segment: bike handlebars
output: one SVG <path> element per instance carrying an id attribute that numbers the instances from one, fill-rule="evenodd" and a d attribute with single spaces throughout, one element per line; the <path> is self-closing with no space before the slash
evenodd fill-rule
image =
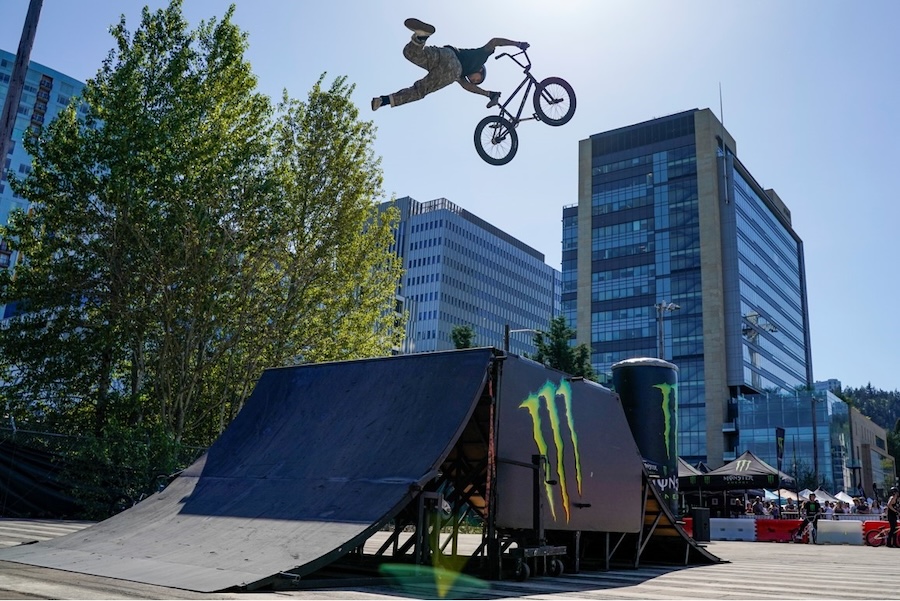
<path id="1" fill-rule="evenodd" d="M 504 52 L 494 57 L 496 61 L 505 56 L 508 57 L 521 67 L 526 71 L 530 70 L 531 64 L 530 58 L 528 57 L 527 50 L 521 50 L 515 54 L 511 54 L 507 52 Z M 527 64 L 522 64 L 516 57 L 523 54 L 526 62 L 527 60 Z"/>

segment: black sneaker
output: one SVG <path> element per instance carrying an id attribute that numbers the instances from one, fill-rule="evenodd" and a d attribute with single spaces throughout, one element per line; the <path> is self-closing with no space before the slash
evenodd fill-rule
<path id="1" fill-rule="evenodd" d="M 435 27 L 420 20 L 415 18 L 409 18 L 404 21 L 404 25 L 415 33 L 415 35 L 421 38 L 426 38 L 436 32 Z"/>

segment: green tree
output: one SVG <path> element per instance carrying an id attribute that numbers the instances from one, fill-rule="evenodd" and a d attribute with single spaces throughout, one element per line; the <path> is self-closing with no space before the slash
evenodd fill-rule
<path id="1" fill-rule="evenodd" d="M 554 368 L 574 376 L 579 376 L 596 381 L 596 374 L 591 364 L 590 357 L 590 349 L 583 343 L 574 348 L 570 343 L 577 333 L 568 326 L 565 316 L 558 316 L 550 321 L 549 333 L 539 332 L 535 334 L 534 343 L 538 350 L 533 359 L 549 367 Z"/>
<path id="2" fill-rule="evenodd" d="M 821 483 L 816 481 L 816 475 L 811 464 L 802 459 L 798 459 L 793 462 L 791 475 L 795 477 L 796 486 L 798 491 L 806 489 L 814 490 L 818 489 Z"/>
<path id="3" fill-rule="evenodd" d="M 304 103 L 285 98 L 276 113 L 268 99 L 255 91 L 256 81 L 244 56 L 247 38 L 231 21 L 234 9 L 189 31 L 178 0 L 163 10 L 145 11 L 133 36 L 122 21 L 111 30 L 117 45 L 85 89 L 86 117 L 72 106 L 28 145 L 34 159 L 32 173 L 14 188 L 33 203 L 31 211 L 14 213 L 1 233 L 25 259 L 12 275 L 0 272 L 0 302 L 21 301 L 24 310 L 0 332 L 0 358 L 5 366 L 4 395 L 18 418 L 40 418 L 61 431 L 102 434 L 107 428 L 160 428 L 177 443 L 208 445 L 237 412 L 263 368 L 291 363 L 389 354 L 401 334 L 394 326 L 393 293 L 401 268 L 390 249 L 395 213 L 376 210 L 382 192 L 380 165 L 373 155 L 374 126 L 360 120 L 344 78 L 325 89 L 319 80 Z"/>
<path id="4" fill-rule="evenodd" d="M 463 349 L 474 347 L 475 332 L 471 325 L 458 325 L 453 328 L 451 332 L 451 338 L 456 349 Z"/>

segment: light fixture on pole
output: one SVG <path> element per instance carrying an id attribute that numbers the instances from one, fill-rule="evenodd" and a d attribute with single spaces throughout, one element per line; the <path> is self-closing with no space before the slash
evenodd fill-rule
<path id="1" fill-rule="evenodd" d="M 672 302 L 663 301 L 655 305 L 657 312 L 658 338 L 658 358 L 665 359 L 664 354 L 664 325 L 663 321 L 665 313 L 680 310 L 680 306 Z"/>
<path id="2" fill-rule="evenodd" d="M 510 336 L 512 333 L 529 332 L 536 334 L 543 333 L 539 330 L 528 328 L 514 329 L 510 329 L 509 324 L 505 324 L 504 329 L 504 351 L 509 353 L 510 349 Z"/>

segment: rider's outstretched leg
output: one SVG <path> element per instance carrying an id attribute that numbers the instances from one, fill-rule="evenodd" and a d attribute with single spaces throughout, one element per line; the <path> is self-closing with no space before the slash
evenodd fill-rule
<path id="1" fill-rule="evenodd" d="M 404 25 L 414 33 L 420 43 L 424 43 L 430 35 L 434 34 L 436 30 L 434 26 L 415 18 L 409 18 L 404 21 Z"/>

